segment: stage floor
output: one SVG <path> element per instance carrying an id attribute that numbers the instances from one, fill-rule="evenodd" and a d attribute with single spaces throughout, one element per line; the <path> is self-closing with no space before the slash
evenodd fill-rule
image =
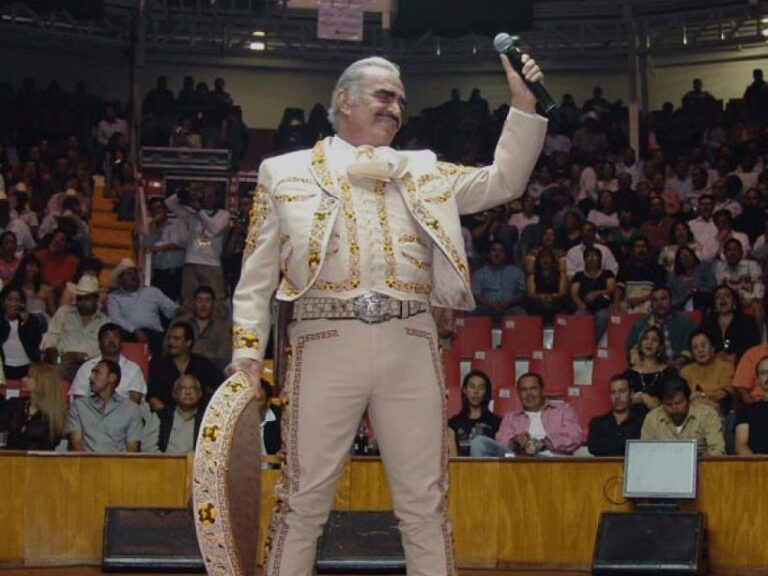
<path id="1" fill-rule="evenodd" d="M 106 574 L 116 574 L 104 572 L 98 567 L 90 566 L 74 566 L 76 567 L 56 568 L 0 568 L 0 576 L 100 576 Z M 460 576 L 586 576 L 589 572 L 568 571 L 508 570 L 460 570 Z M 127 572 L 120 572 L 120 576 L 168 576 L 168 573 L 143 572 L 139 573 Z M 174 573 L 177 574 L 191 576 L 200 576 L 200 573 Z"/>

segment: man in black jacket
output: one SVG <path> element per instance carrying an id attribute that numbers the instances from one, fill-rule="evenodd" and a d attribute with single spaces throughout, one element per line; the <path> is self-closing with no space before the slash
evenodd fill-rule
<path id="1" fill-rule="evenodd" d="M 167 405 L 161 410 L 152 415 L 145 425 L 144 438 L 142 442 L 142 452 L 185 453 L 193 451 L 195 446 L 204 411 L 201 402 L 203 395 L 202 387 L 200 382 L 194 375 L 184 374 L 175 381 L 172 394 L 175 405 Z"/>
<path id="2" fill-rule="evenodd" d="M 587 442 L 589 451 L 593 456 L 623 456 L 625 452 L 625 446 L 626 440 L 639 438 L 645 414 L 631 405 L 631 391 L 628 379 L 623 374 L 611 377 L 610 384 L 611 409 L 607 414 L 593 418 L 590 422 Z"/>

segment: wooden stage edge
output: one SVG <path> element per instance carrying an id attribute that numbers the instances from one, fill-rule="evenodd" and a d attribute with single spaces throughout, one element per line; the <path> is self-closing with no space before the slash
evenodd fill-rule
<path id="1" fill-rule="evenodd" d="M 71 567 L 30 568 L 6 568 L 0 567 L 0 576 L 101 576 L 115 573 L 103 572 L 98 566 L 73 566 Z M 544 570 L 537 569 L 521 570 L 487 570 L 461 569 L 458 576 L 583 576 L 588 575 L 590 571 Z M 749 570 L 741 569 L 737 571 L 723 571 L 709 572 L 713 576 L 754 576 L 758 574 L 765 574 L 765 570 Z M 167 576 L 169 573 L 139 572 L 141 573 L 120 572 L 121 576 Z M 174 573 L 180 576 L 200 576 L 200 573 Z M 262 573 L 259 569 L 257 576 Z"/>

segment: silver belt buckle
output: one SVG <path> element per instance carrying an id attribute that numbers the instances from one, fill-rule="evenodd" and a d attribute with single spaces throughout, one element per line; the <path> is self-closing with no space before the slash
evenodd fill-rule
<path id="1" fill-rule="evenodd" d="M 363 322 L 371 324 L 382 322 L 389 319 L 382 307 L 385 298 L 375 293 L 370 293 L 358 297 L 354 299 L 353 309 L 356 317 Z"/>

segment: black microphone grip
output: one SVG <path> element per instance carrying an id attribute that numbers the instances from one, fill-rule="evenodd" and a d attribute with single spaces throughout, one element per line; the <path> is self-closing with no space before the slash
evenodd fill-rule
<path id="1" fill-rule="evenodd" d="M 501 33 L 496 36 L 494 40 L 494 48 L 501 54 L 506 55 L 515 70 L 518 72 L 541 106 L 545 114 L 549 114 L 557 107 L 555 102 L 545 87 L 540 82 L 530 82 L 524 78 L 522 70 L 523 68 L 522 53 L 517 46 L 515 46 L 511 38 L 508 34 Z"/>

